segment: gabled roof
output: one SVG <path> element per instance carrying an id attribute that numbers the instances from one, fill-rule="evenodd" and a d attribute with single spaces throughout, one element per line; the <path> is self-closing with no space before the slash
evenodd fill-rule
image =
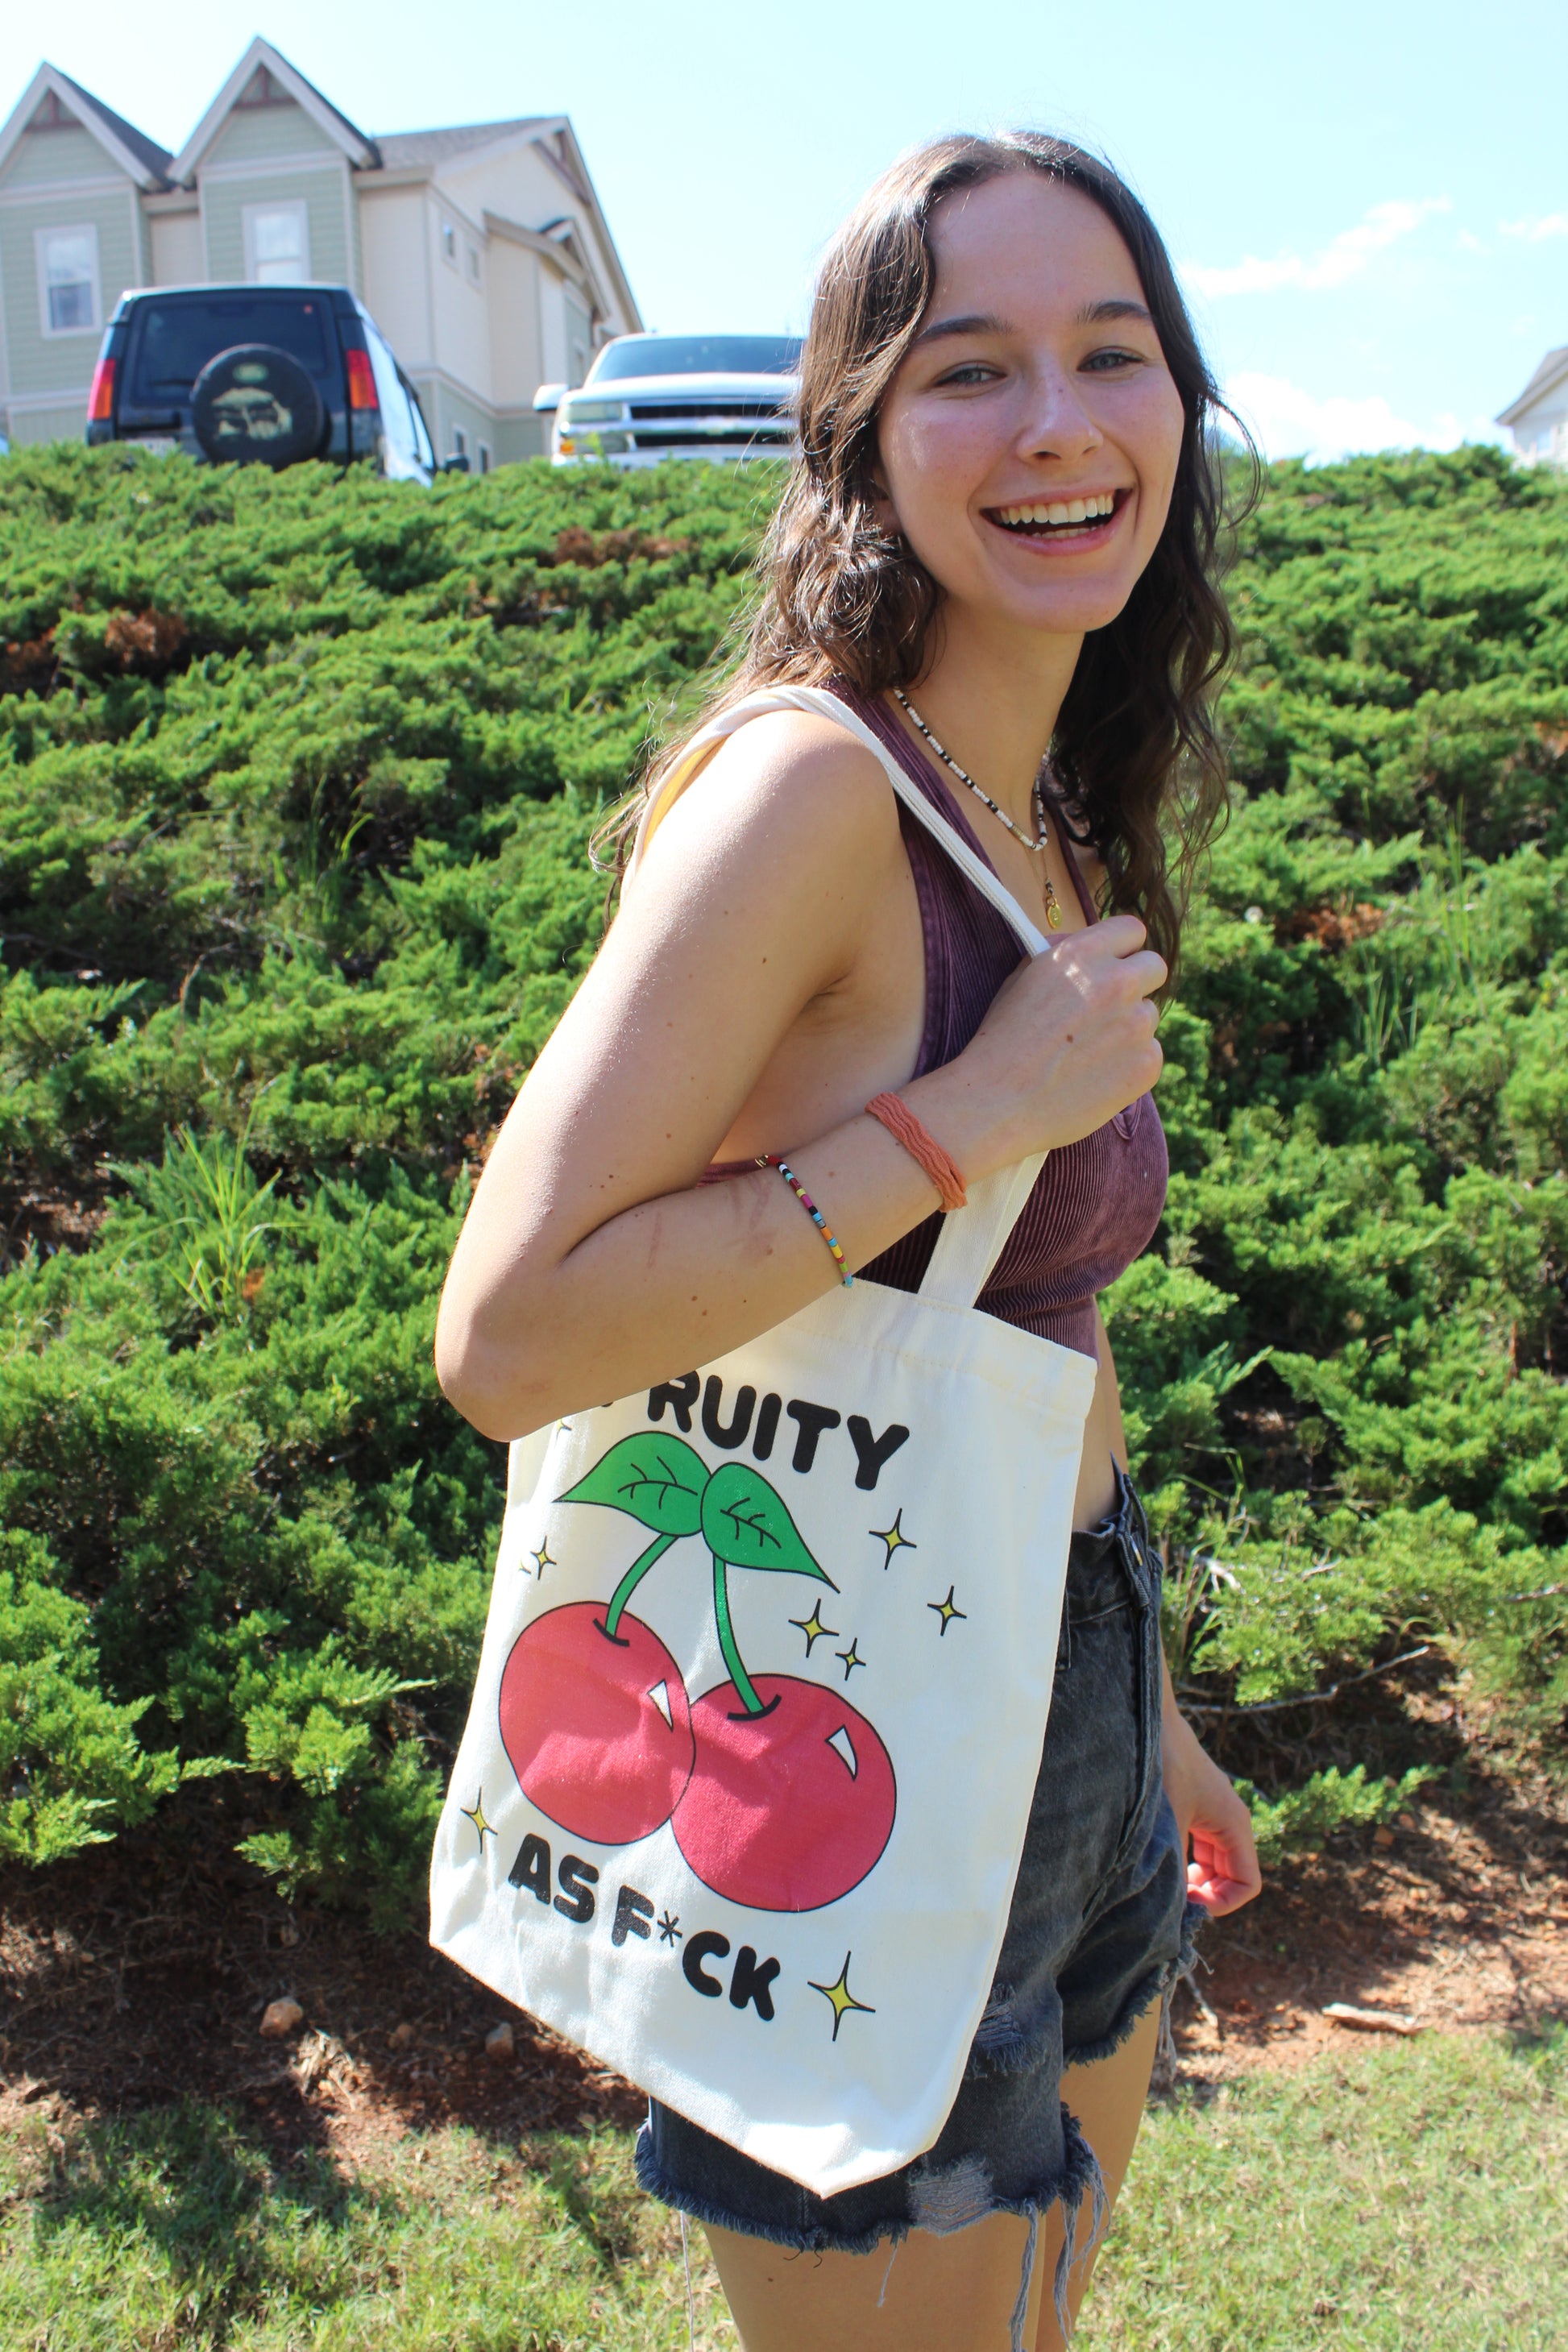
<path id="1" fill-rule="evenodd" d="M 545 116 L 393 134 L 379 134 L 376 142 L 387 169 L 439 163 L 454 156 L 472 152 L 521 133 L 525 134 L 553 127 L 560 118 Z"/>
<path id="2" fill-rule="evenodd" d="M 1559 380 L 1568 375 L 1568 345 L 1551 351 L 1540 363 L 1523 391 L 1496 419 L 1499 424 L 1509 425 L 1523 416 L 1540 396 L 1555 386 Z"/>
<path id="3" fill-rule="evenodd" d="M 376 143 L 387 169 L 428 167 L 434 169 L 488 149 L 525 142 L 531 145 L 573 199 L 591 218 L 620 311 L 637 329 L 642 320 L 606 220 L 568 118 L 560 113 L 379 136 Z M 535 236 L 569 253 L 598 309 L 606 310 L 603 294 L 582 239 L 572 234 L 572 224 L 557 219 L 537 232 L 524 230 L 519 223 L 505 224 L 527 238 Z"/>
<path id="4" fill-rule="evenodd" d="M 168 186 L 172 159 L 167 152 L 47 61 L 41 66 L 0 132 L 0 169 L 5 163 L 45 100 L 52 95 L 58 106 L 92 135 L 113 163 L 146 191 Z"/>
<path id="5" fill-rule="evenodd" d="M 357 167 L 374 168 L 383 161 L 377 144 L 353 124 L 268 42 L 258 37 L 250 45 L 170 168 L 171 178 L 186 182 L 193 178 L 201 160 L 257 72 L 263 69 Z"/>

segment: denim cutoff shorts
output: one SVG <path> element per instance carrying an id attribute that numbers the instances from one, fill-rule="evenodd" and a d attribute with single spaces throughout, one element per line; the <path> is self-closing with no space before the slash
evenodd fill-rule
<path id="1" fill-rule="evenodd" d="M 1063 2068 L 1107 2057 L 1191 1964 L 1191 1937 L 1202 1910 L 1185 1900 L 1186 1864 L 1161 1778 L 1160 1560 L 1132 1484 L 1120 1474 L 1114 1515 L 1099 1528 L 1072 1537 L 1051 1709 L 1012 1906 L 991 1991 L 952 2108 L 932 2148 L 883 2178 L 823 2199 L 766 2168 L 655 2101 L 636 2147 L 641 2185 L 683 2214 L 804 2252 L 867 2252 L 914 2228 L 948 2234 L 1001 2210 L 1028 2217 L 1030 2227 L 1014 2337 L 1024 2323 L 1040 2214 L 1061 2200 L 1071 2222 L 1087 2191 L 1098 2223 L 1103 2197 L 1097 2159 L 1059 2094 Z M 1055 2289 L 1063 2326 L 1070 2225 Z"/>

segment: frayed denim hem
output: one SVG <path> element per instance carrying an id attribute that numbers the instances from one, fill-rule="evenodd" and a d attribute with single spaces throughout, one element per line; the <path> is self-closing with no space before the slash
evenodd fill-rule
<path id="1" fill-rule="evenodd" d="M 714 2200 L 696 2195 L 672 2183 L 660 2170 L 653 2152 L 651 2128 L 646 2122 L 638 2132 L 634 2151 L 635 2168 L 640 2188 L 665 2204 L 706 2226 L 719 2227 L 799 2252 L 818 2253 L 838 2252 L 859 2255 L 872 2252 L 885 2240 L 902 2241 L 911 2225 L 908 2220 L 890 2220 L 858 2233 L 845 2233 L 823 2225 L 793 2228 L 741 2216 Z"/>
<path id="2" fill-rule="evenodd" d="M 963 2158 L 939 2173 L 911 2172 L 909 2182 L 910 2212 L 915 2227 L 947 2235 L 1000 2211 L 1026 2218 L 1028 2229 L 1019 2285 L 1010 2326 L 1010 2352 L 1022 2352 L 1042 2216 L 1059 2203 L 1064 2212 L 1064 2238 L 1052 2287 L 1058 2321 L 1065 2341 L 1070 2334 L 1067 2298 L 1071 2270 L 1079 2259 L 1087 2259 L 1102 2234 L 1109 2203 L 1099 2161 L 1065 2103 L 1060 2108 L 1066 2159 L 1058 2178 L 1026 2198 L 1003 2198 L 991 2190 L 987 2168 L 979 2158 Z M 1089 2242 L 1079 2255 L 1075 2247 L 1079 2214 L 1085 2193 L 1090 2196 L 1092 2226 Z"/>
<path id="3" fill-rule="evenodd" d="M 994 2193 L 984 2161 L 970 2156 L 934 2171 L 911 2170 L 908 2176 L 909 2217 L 887 2220 L 853 2235 L 818 2225 L 795 2228 L 752 2221 L 675 2186 L 661 2172 L 653 2153 L 651 2129 L 645 2123 L 635 2145 L 635 2166 L 640 2187 L 683 2216 L 779 2245 L 795 2253 L 868 2255 L 886 2241 L 896 2250 L 913 2228 L 939 2236 L 951 2235 L 1002 2211 L 1026 2220 L 1028 2229 L 1019 2285 L 1010 2326 L 1010 2352 L 1025 2352 L 1023 2335 L 1037 2252 L 1040 2219 L 1059 2202 L 1064 2214 L 1064 2241 L 1052 2286 L 1057 2317 L 1065 2340 L 1070 2333 L 1067 2300 L 1071 2270 L 1092 2252 L 1103 2231 L 1109 2204 L 1099 2162 L 1070 2110 L 1061 2108 L 1067 2158 L 1058 2177 L 1026 2197 L 1003 2197 Z M 1090 2198 L 1092 2225 L 1089 2242 L 1080 2252 L 1076 2247 L 1078 2220 L 1085 2194 Z"/>
<path id="4" fill-rule="evenodd" d="M 1208 1916 L 1202 1906 L 1188 1902 L 1184 1907 L 1176 1958 L 1163 1964 L 1142 1980 L 1125 2003 L 1110 2032 L 1091 2042 L 1063 2051 L 1063 2068 L 1096 2063 L 1114 2054 L 1129 2039 L 1156 1997 L 1161 2004 L 1158 2057 L 1173 2059 L 1170 2021 L 1171 2007 L 1177 1983 L 1191 1978 L 1197 1962 L 1194 1937 Z"/>

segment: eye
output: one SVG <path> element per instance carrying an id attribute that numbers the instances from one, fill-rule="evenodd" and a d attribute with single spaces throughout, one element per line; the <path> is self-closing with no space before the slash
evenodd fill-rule
<path id="1" fill-rule="evenodd" d="M 1083 370 L 1100 373 L 1108 373 L 1147 364 L 1143 354 L 1132 350 L 1112 348 L 1099 351 L 1089 355 L 1082 363 Z"/>
<path id="2" fill-rule="evenodd" d="M 936 380 L 936 388 L 946 388 L 950 386 L 967 387 L 996 380 L 1000 372 L 988 363 L 975 361 L 960 364 Z"/>

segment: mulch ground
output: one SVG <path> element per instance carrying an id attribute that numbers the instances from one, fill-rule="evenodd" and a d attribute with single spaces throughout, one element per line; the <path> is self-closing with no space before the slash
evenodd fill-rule
<path id="1" fill-rule="evenodd" d="M 542 2132 L 638 2121 L 640 2095 L 464 1976 L 413 1934 L 376 1937 L 353 1917 L 287 1905 L 218 1844 L 195 1838 L 179 1863 L 150 1838 L 127 1838 L 43 1873 L 0 1874 L 0 2112 L 88 2116 L 196 2098 L 232 2107 L 281 2155 L 312 2146 L 350 2164 L 375 2140 L 460 2120 L 511 2147 Z M 1446 1790 L 1420 1802 L 1394 1831 L 1338 1837 L 1322 1854 L 1280 1870 L 1255 1906 L 1206 1931 L 1197 1995 L 1179 1994 L 1174 2022 L 1183 2079 L 1203 2084 L 1256 2067 L 1292 2067 L 1349 2035 L 1321 2013 L 1330 2001 L 1415 2015 L 1425 2027 L 1532 2031 L 1568 2015 L 1568 1810 L 1560 1789 L 1480 1771 L 1465 1792 Z M 285 2042 L 268 2042 L 258 2030 L 266 2005 L 286 1996 L 300 2003 L 302 2022 Z M 486 2053 L 486 2033 L 510 2018 L 516 2054 L 500 2062 Z"/>

